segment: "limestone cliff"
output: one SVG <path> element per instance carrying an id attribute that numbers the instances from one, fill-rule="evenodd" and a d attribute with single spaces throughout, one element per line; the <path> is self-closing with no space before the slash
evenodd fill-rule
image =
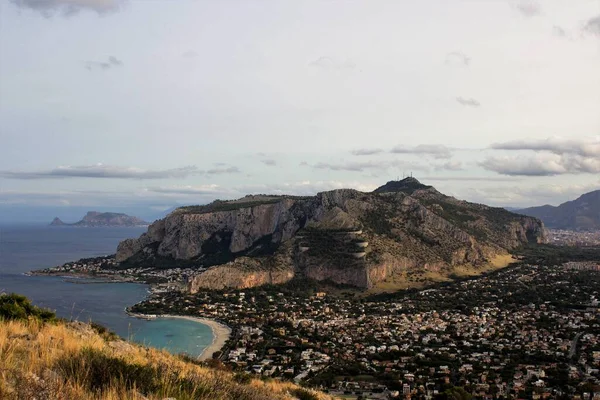
<path id="1" fill-rule="evenodd" d="M 541 243 L 546 241 L 544 225 L 537 219 L 514 214 L 502 209 L 462 201 L 443 195 L 431 187 L 420 184 L 416 179 L 391 182 L 371 193 L 345 189 L 323 192 L 311 197 L 273 196 L 250 196 L 234 201 L 218 201 L 205 206 L 182 207 L 152 225 L 139 239 L 129 239 L 120 243 L 116 259 L 122 263 L 158 265 L 168 259 L 173 265 L 182 264 L 210 267 L 190 280 L 190 290 L 195 291 L 202 288 L 247 287 L 270 283 L 281 283 L 298 276 L 367 288 L 395 275 L 413 271 L 435 271 L 442 274 L 446 267 L 483 264 L 498 254 L 504 254 L 525 243 Z"/>

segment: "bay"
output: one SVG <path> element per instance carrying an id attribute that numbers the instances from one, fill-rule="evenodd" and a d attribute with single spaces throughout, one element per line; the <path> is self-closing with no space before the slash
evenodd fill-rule
<path id="1" fill-rule="evenodd" d="M 148 321 L 130 317 L 125 312 L 125 307 L 132 305 L 144 299 L 148 293 L 148 286 L 143 284 L 121 283 L 106 283 L 80 284 L 68 282 L 62 277 L 26 276 L 25 272 L 59 265 L 82 258 L 106 255 L 114 253 L 120 240 L 130 237 L 138 237 L 146 228 L 120 228 L 111 227 L 93 228 L 37 226 L 0 226 L 0 292 L 17 293 L 27 296 L 34 304 L 54 310 L 62 318 L 88 322 L 93 321 L 107 327 L 122 337 L 150 346 L 165 349 L 173 353 L 186 353 L 193 356 L 199 355 L 214 339 L 210 327 L 197 322 L 181 319 L 158 319 Z"/>

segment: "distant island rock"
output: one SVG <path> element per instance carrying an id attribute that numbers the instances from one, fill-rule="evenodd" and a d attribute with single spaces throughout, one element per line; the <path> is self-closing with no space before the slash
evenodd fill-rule
<path id="1" fill-rule="evenodd" d="M 68 226 L 91 227 L 123 227 L 146 226 L 150 224 L 136 217 L 127 215 L 123 213 L 117 213 L 90 211 L 79 221 L 72 224 L 67 224 L 57 217 L 49 224 L 52 226 Z"/>

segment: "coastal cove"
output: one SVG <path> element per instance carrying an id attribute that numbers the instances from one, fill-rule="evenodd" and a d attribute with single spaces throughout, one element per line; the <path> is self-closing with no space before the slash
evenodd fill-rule
<path id="1" fill-rule="evenodd" d="M 30 271 L 59 265 L 82 258 L 100 256 L 112 253 L 121 239 L 139 236 L 145 228 L 87 228 L 35 226 L 1 226 L 0 231 L 0 292 L 15 292 L 29 297 L 36 305 L 54 310 L 62 318 L 75 319 L 86 322 L 90 320 L 106 327 L 120 336 L 145 345 L 165 349 L 175 354 L 184 352 L 194 357 L 201 356 L 208 357 L 222 345 L 228 336 L 227 329 L 209 321 L 184 317 L 157 318 L 148 321 L 127 315 L 125 309 L 147 298 L 149 291 L 149 285 L 138 283 L 112 283 L 102 279 L 85 283 L 78 278 L 54 276 L 26 276 Z"/>

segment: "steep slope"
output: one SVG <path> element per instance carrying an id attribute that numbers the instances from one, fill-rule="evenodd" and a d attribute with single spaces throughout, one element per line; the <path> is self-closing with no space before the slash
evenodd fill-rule
<path id="1" fill-rule="evenodd" d="M 523 209 L 516 211 L 521 214 L 535 217 L 541 219 L 548 228 L 575 230 L 600 230 L 600 189 L 580 196 L 578 199 L 564 203 L 556 207 L 548 205 Z"/>
<path id="2" fill-rule="evenodd" d="M 28 399 L 49 400 L 115 400 L 119 399 L 144 400 L 180 399 L 213 400 L 288 400 L 304 399 L 325 400 L 332 399 L 325 394 L 300 387 L 288 382 L 265 382 L 248 376 L 238 375 L 200 365 L 192 360 L 171 355 L 165 351 L 144 347 L 122 340 L 102 327 L 78 322 L 58 322 L 51 313 L 32 307 L 24 297 L 13 295 L 0 295 L 0 303 L 8 307 L 0 307 L 0 400 L 24 400 Z"/>
<path id="3" fill-rule="evenodd" d="M 412 178 L 397 182 L 390 182 L 370 194 L 344 188 L 320 193 L 313 197 L 267 196 L 249 196 L 232 202 L 217 202 L 204 206 L 182 208 L 150 226 L 147 233 L 136 239 L 129 239 L 120 243 L 116 258 L 124 265 L 139 264 L 161 266 L 185 265 L 212 268 L 191 279 L 190 290 L 228 286 L 245 287 L 269 283 L 280 283 L 298 276 L 367 288 L 374 286 L 390 277 L 428 271 L 448 276 L 456 266 L 465 265 L 479 266 L 525 243 L 540 243 L 546 240 L 543 224 L 535 218 L 514 214 L 502 209 L 464 202 L 444 195 Z"/>
<path id="4" fill-rule="evenodd" d="M 105 212 L 103 213 L 95 211 L 89 211 L 81 220 L 73 224 L 67 224 L 58 218 L 55 218 L 50 225 L 57 226 L 67 225 L 85 227 L 118 226 L 127 227 L 148 225 L 148 223 L 138 218 L 121 213 L 117 213 Z"/>

